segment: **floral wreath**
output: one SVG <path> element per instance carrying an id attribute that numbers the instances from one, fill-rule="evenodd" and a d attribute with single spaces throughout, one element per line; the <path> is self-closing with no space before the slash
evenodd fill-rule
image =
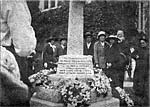
<path id="1" fill-rule="evenodd" d="M 74 79 L 76 80 L 71 80 L 67 81 L 65 86 L 62 88 L 61 93 L 63 97 L 63 100 L 66 105 L 69 104 L 75 107 L 83 106 L 84 104 L 84 106 L 89 105 L 90 99 L 90 87 L 84 82 L 78 81 L 80 80 Z"/>
<path id="2" fill-rule="evenodd" d="M 34 74 L 30 76 L 28 77 L 30 78 L 28 78 L 31 83 L 35 86 L 42 86 L 46 88 L 50 88 L 50 85 L 52 85 L 52 81 L 48 79 L 50 78 L 47 76 L 54 73 L 52 72 L 56 72 L 55 67 L 54 69 L 46 70 L 47 69 L 41 70 L 35 74 Z"/>

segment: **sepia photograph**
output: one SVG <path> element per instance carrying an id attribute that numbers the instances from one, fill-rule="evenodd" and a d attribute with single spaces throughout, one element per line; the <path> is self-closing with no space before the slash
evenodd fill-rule
<path id="1" fill-rule="evenodd" d="M 150 81 L 149 66 L 149 55 L 150 17 L 150 0 L 0 0 L 0 79 L 0 107 L 150 107 L 149 90 Z"/>

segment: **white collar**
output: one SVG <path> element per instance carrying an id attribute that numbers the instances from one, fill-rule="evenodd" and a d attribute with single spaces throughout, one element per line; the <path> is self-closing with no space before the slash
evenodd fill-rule
<path id="1" fill-rule="evenodd" d="M 100 42 L 103 47 L 105 43 L 106 42 Z"/>
<path id="2" fill-rule="evenodd" d="M 49 41 L 48 45 L 49 44 L 51 48 L 52 46 L 53 52 L 55 52 L 56 46 L 51 44 Z"/>
<path id="3" fill-rule="evenodd" d="M 64 49 L 66 47 L 63 45 L 60 46 Z"/>
<path id="4" fill-rule="evenodd" d="M 91 44 L 91 42 L 89 43 L 87 43 L 87 47 L 89 48 Z"/>
<path id="5" fill-rule="evenodd" d="M 51 44 L 49 41 L 48 45 L 49 43 L 50 47 L 55 48 L 56 46 Z"/>

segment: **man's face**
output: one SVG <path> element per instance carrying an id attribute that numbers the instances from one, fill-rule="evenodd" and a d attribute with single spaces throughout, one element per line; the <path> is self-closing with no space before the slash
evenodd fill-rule
<path id="1" fill-rule="evenodd" d="M 125 38 L 123 34 L 117 34 L 117 36 L 121 41 L 125 40 Z"/>
<path id="2" fill-rule="evenodd" d="M 53 40 L 51 40 L 51 44 L 54 45 L 55 41 Z"/>
<path id="3" fill-rule="evenodd" d="M 99 39 L 99 41 L 104 42 L 105 40 L 105 36 L 100 36 Z"/>
<path id="4" fill-rule="evenodd" d="M 110 43 L 111 45 L 115 43 L 115 40 L 114 39 L 110 39 Z"/>
<path id="5" fill-rule="evenodd" d="M 61 45 L 66 46 L 67 46 L 67 41 L 66 40 L 62 40 L 61 43 Z"/>
<path id="6" fill-rule="evenodd" d="M 147 44 L 144 40 L 140 40 L 140 46 L 142 47 L 146 47 L 147 45 Z"/>
<path id="7" fill-rule="evenodd" d="M 91 36 L 88 36 L 86 39 L 86 40 L 89 44 L 92 40 Z"/>

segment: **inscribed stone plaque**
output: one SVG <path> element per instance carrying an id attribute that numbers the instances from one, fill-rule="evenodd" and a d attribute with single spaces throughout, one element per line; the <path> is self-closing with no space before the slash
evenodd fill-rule
<path id="1" fill-rule="evenodd" d="M 58 76 L 59 75 L 61 75 L 67 78 L 72 77 L 70 78 L 77 77 L 81 77 L 92 76 L 94 75 L 93 68 L 92 60 L 92 56 L 76 55 L 72 56 L 74 55 L 62 55 L 64 56 L 60 56 L 59 59 L 57 71 Z"/>

